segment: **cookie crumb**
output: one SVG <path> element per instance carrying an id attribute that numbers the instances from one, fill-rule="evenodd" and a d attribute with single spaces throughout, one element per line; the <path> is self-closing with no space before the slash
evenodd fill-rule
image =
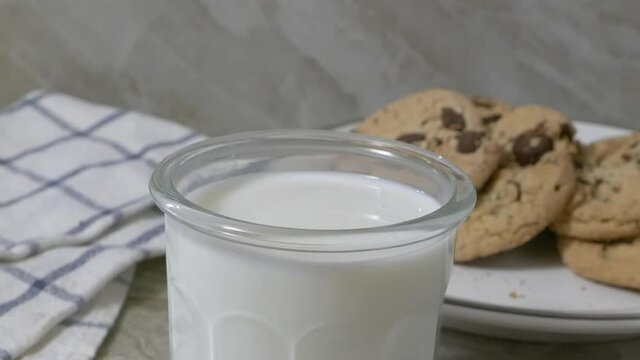
<path id="1" fill-rule="evenodd" d="M 513 291 L 509 292 L 509 297 L 513 299 L 517 299 L 519 296 L 517 292 L 516 291 Z"/>

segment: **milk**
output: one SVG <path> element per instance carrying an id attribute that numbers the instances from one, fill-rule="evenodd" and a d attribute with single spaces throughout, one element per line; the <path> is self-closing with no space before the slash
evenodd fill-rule
<path id="1" fill-rule="evenodd" d="M 172 359 L 219 360 L 420 360 L 433 358 L 440 309 L 450 265 L 452 230 L 443 234 L 441 239 L 381 250 L 334 253 L 290 251 L 243 244 L 216 238 L 198 231 L 171 217 L 167 217 L 167 255 Z M 211 183 L 187 195 L 189 199 L 204 208 L 224 216 L 248 222 L 288 228 L 326 230 L 370 228 L 407 221 L 428 214 L 441 206 L 434 198 L 409 186 L 365 175 L 333 172 L 284 172 L 245 175 Z M 354 236 L 348 237 L 348 241 L 368 240 Z M 310 242 L 323 241 L 309 237 Z"/>
<path id="2" fill-rule="evenodd" d="M 398 223 L 421 217 L 440 207 L 436 200 L 428 194 L 399 183 L 370 176 L 350 173 L 305 171 L 301 172 L 263 173 L 241 176 L 218 182 L 193 192 L 188 197 L 197 204 L 205 208 L 232 218 L 249 222 L 274 226 L 303 229 L 317 229 L 321 230 L 366 228 Z"/>

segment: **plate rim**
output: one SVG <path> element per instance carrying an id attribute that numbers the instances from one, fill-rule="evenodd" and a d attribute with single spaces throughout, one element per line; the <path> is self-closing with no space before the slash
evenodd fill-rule
<path id="1" fill-rule="evenodd" d="M 447 328 L 481 335 L 518 340 L 553 342 L 579 342 L 608 341 L 624 339 L 636 339 L 640 334 L 640 319 L 619 319 L 611 320 L 570 318 L 570 319 L 507 313 L 499 311 L 492 311 L 449 304 L 444 304 L 442 311 L 442 325 Z"/>
<path id="2" fill-rule="evenodd" d="M 483 311 L 498 312 L 506 314 L 551 319 L 586 320 L 598 321 L 607 320 L 640 320 L 640 313 L 577 313 L 573 314 L 555 310 L 541 310 L 518 308 L 511 308 L 499 305 L 481 303 L 448 297 L 445 297 L 444 302 L 445 304 Z"/>

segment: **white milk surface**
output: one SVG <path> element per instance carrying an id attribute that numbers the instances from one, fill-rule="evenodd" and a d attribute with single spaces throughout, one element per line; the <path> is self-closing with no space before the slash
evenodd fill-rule
<path id="1" fill-rule="evenodd" d="M 419 360 L 432 359 L 438 326 L 438 317 L 451 261 L 451 233 L 445 234 L 446 239 L 390 249 L 349 253 L 306 253 L 249 246 L 220 239 L 201 233 L 169 217 L 167 221 L 167 259 L 168 263 L 172 360 Z M 417 218 L 438 208 L 439 204 L 430 196 L 405 185 L 364 175 L 330 172 L 286 172 L 246 175 L 217 182 L 199 189 L 188 196 L 194 202 L 205 208 L 235 219 L 275 226 L 308 229 L 350 229 L 380 226 Z"/>
<path id="2" fill-rule="evenodd" d="M 310 172 L 293 172 L 252 174 L 217 183 L 196 191 L 189 196 L 192 201 L 205 208 L 235 219 L 267 225 L 303 229 L 348 229 L 374 227 L 397 223 L 413 219 L 429 213 L 438 208 L 439 204 L 432 197 L 406 185 L 365 175 L 335 172 Z"/>

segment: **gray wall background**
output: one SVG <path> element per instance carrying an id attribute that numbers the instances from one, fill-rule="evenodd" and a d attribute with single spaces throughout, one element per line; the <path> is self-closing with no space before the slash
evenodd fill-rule
<path id="1" fill-rule="evenodd" d="M 515 103 L 540 103 L 554 106 L 573 118 L 640 129 L 640 1 L 538 0 L 534 1 L 474 0 L 123 0 L 0 0 L 0 105 L 7 104 L 34 87 L 62 91 L 88 99 L 171 118 L 213 135 L 241 130 L 287 127 L 325 127 L 361 117 L 385 102 L 412 91 L 431 86 L 446 86 L 466 92 L 493 95 Z"/>

